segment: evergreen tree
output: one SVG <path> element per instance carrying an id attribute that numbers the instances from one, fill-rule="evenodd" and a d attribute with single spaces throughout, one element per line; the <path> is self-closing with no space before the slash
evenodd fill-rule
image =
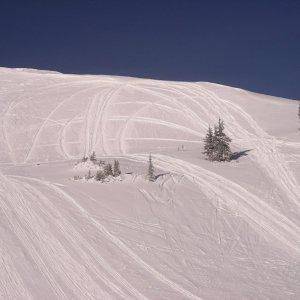
<path id="1" fill-rule="evenodd" d="M 90 156 L 90 161 L 92 161 L 94 163 L 98 162 L 97 161 L 96 154 L 94 150 Z"/>
<path id="2" fill-rule="evenodd" d="M 120 176 L 121 174 L 120 165 L 118 160 L 114 160 L 113 171 L 113 176 L 116 177 Z"/>
<path id="3" fill-rule="evenodd" d="M 82 162 L 86 162 L 88 159 L 88 157 L 84 156 L 83 155 Z"/>
<path id="4" fill-rule="evenodd" d="M 113 169 L 111 164 L 109 162 L 106 166 L 105 164 L 104 171 L 104 173 L 106 177 L 109 176 L 113 176 Z"/>
<path id="5" fill-rule="evenodd" d="M 105 174 L 102 170 L 98 170 L 96 174 L 95 179 L 98 181 L 104 182 L 105 178 L 106 178 Z"/>
<path id="6" fill-rule="evenodd" d="M 208 131 L 204 140 L 204 149 L 203 153 L 207 158 L 209 160 L 213 160 L 214 144 L 214 137 L 213 132 L 210 126 L 209 125 Z"/>
<path id="7" fill-rule="evenodd" d="M 104 166 L 105 165 L 105 161 L 100 159 L 98 162 L 99 167 L 100 166 Z"/>
<path id="8" fill-rule="evenodd" d="M 232 154 L 230 147 L 230 144 L 231 140 L 224 132 L 224 123 L 219 117 L 218 125 L 215 126 L 214 130 L 213 143 L 213 147 L 212 160 L 217 161 L 230 161 Z"/>
<path id="9" fill-rule="evenodd" d="M 153 182 L 154 180 L 155 182 L 154 166 L 153 167 L 152 157 L 150 153 L 149 157 L 148 166 L 147 178 L 148 180 Z"/>

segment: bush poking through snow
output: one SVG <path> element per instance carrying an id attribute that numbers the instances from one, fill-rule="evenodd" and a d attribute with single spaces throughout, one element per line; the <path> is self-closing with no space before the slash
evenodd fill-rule
<path id="1" fill-rule="evenodd" d="M 105 161 L 101 160 L 99 160 L 98 165 L 100 166 L 104 166 L 106 164 Z"/>
<path id="2" fill-rule="evenodd" d="M 78 175 L 74 175 L 73 180 L 77 181 L 78 180 L 83 179 Z"/>
<path id="3" fill-rule="evenodd" d="M 120 176 L 121 174 L 120 165 L 118 160 L 114 160 L 113 171 L 113 176 L 116 177 Z"/>
<path id="4" fill-rule="evenodd" d="M 105 162 L 105 161 L 101 159 L 97 160 L 95 151 L 88 157 L 84 156 L 80 161 L 75 164 L 73 170 L 83 172 L 83 171 L 87 172 L 86 174 L 81 176 L 77 175 L 77 174 L 73 176 L 73 180 L 79 180 L 85 182 L 96 182 L 105 183 L 121 181 L 123 180 L 122 174 L 119 161 L 115 158 L 113 165 L 109 162 Z"/>
<path id="5" fill-rule="evenodd" d="M 113 172 L 112 165 L 109 163 L 105 165 L 104 168 L 104 173 L 106 177 L 111 176 L 113 176 Z"/>
<path id="6" fill-rule="evenodd" d="M 98 170 L 95 176 L 95 180 L 97 181 L 104 182 L 106 178 L 105 174 L 102 170 Z"/>

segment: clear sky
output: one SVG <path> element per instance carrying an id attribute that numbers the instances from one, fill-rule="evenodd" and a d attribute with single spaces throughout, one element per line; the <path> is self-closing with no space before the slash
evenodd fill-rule
<path id="1" fill-rule="evenodd" d="M 263 93 L 290 98 L 300 99 L 300 0 L 224 0 L 220 1 L 184 0 L 118 0 L 96 1 L 87 0 L 81 1 L 31 0 L 15 1 L 0 0 L 0 66 L 11 67 L 26 67 L 55 70 L 67 73 L 79 73 L 123 75 L 170 80 L 201 81 L 209 81 L 243 88 Z"/>

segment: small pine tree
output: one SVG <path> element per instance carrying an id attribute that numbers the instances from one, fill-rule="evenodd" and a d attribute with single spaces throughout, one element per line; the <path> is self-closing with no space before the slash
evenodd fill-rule
<path id="1" fill-rule="evenodd" d="M 114 160 L 113 171 L 113 176 L 116 177 L 120 176 L 121 174 L 120 165 L 118 160 Z"/>
<path id="2" fill-rule="evenodd" d="M 88 159 L 88 157 L 84 156 L 83 155 L 82 162 L 86 162 Z"/>
<path id="3" fill-rule="evenodd" d="M 148 166 L 147 179 L 150 181 L 154 182 L 155 180 L 154 168 L 152 160 L 152 157 L 150 153 L 149 157 Z"/>
<path id="4" fill-rule="evenodd" d="M 106 177 L 109 176 L 113 176 L 113 171 L 112 166 L 109 162 L 106 166 L 105 164 L 104 171 L 104 173 Z"/>
<path id="5" fill-rule="evenodd" d="M 208 131 L 204 140 L 204 149 L 203 153 L 207 158 L 209 160 L 213 160 L 214 144 L 214 137 L 213 132 L 210 126 L 209 125 Z"/>
<path id="6" fill-rule="evenodd" d="M 98 162 L 99 167 L 100 166 L 104 166 L 105 165 L 105 161 L 100 159 Z"/>
<path id="7" fill-rule="evenodd" d="M 96 154 L 94 150 L 90 156 L 90 161 L 92 161 L 94 163 L 98 162 L 97 161 Z"/>
<path id="8" fill-rule="evenodd" d="M 230 161 L 232 154 L 230 147 L 230 144 L 231 140 L 224 132 L 224 122 L 219 118 L 218 124 L 219 125 L 215 126 L 214 132 L 213 143 L 213 149 L 212 160 L 217 161 Z"/>
<path id="9" fill-rule="evenodd" d="M 102 170 L 98 170 L 95 177 L 96 181 L 104 182 L 105 178 L 106 178 L 105 174 Z"/>

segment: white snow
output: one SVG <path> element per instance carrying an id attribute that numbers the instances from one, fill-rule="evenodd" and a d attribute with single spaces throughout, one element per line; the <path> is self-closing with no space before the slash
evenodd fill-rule
<path id="1" fill-rule="evenodd" d="M 210 83 L 171 82 L 113 76 L 67 75 L 50 71 L 0 68 L 0 298 L 7 299 L 267 299 L 299 299 L 300 243 L 299 211 L 300 199 L 300 139 L 297 101 L 256 94 L 243 90 Z M 234 151 L 247 151 L 239 159 L 228 163 L 211 163 L 202 156 L 202 140 L 209 125 L 216 123 L 219 116 L 224 120 L 227 134 L 232 138 Z M 70 179 L 90 169 L 95 172 L 100 168 L 87 162 L 75 165 L 84 155 L 89 156 L 94 150 L 99 158 L 112 163 L 115 157 L 120 161 L 124 179 L 104 184 Z M 156 183 L 148 182 L 144 179 L 150 152 L 158 177 Z"/>

